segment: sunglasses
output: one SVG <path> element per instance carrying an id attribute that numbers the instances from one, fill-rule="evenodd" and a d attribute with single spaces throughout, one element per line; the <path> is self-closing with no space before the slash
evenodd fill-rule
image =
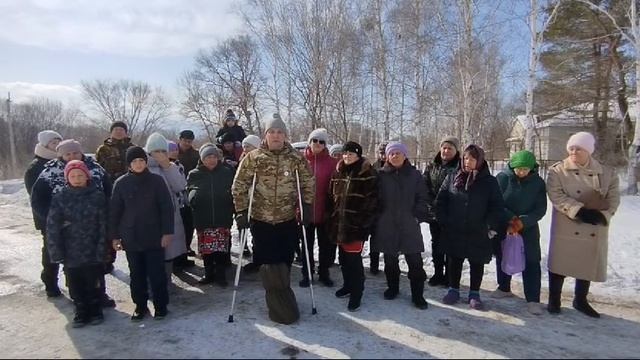
<path id="1" fill-rule="evenodd" d="M 313 143 L 318 143 L 322 145 L 325 145 L 326 143 L 327 142 L 323 140 L 313 139 L 310 141 Z"/>

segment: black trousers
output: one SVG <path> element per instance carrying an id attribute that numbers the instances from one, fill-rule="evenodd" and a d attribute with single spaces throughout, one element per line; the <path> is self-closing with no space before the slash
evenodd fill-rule
<path id="1" fill-rule="evenodd" d="M 465 259 L 461 258 L 455 258 L 448 256 L 448 268 L 447 268 L 449 275 L 449 286 L 454 289 L 460 289 L 460 282 L 462 274 L 463 264 Z M 470 262 L 470 291 L 479 291 L 482 283 L 484 272 L 484 263 L 476 263 Z"/>
<path id="2" fill-rule="evenodd" d="M 180 209 L 180 214 L 183 222 L 185 235 L 185 240 L 186 246 L 188 251 L 192 250 L 191 245 L 193 241 L 194 228 L 193 219 L 193 214 L 192 210 L 189 206 L 185 206 Z"/>
<path id="3" fill-rule="evenodd" d="M 45 231 L 41 231 L 43 240 L 43 245 L 41 253 L 41 265 L 42 263 L 41 279 L 45 286 L 46 291 L 50 291 L 58 289 L 58 277 L 59 273 L 60 265 L 56 263 L 52 263 L 50 259 L 46 244 L 46 235 Z"/>
<path id="4" fill-rule="evenodd" d="M 298 241 L 298 223 L 294 220 L 275 224 L 257 221 L 253 221 L 250 228 L 253 240 L 254 249 L 253 262 L 258 265 L 284 263 L 290 267 L 293 262 L 295 248 Z"/>
<path id="5" fill-rule="evenodd" d="M 363 294 L 365 280 L 364 269 L 361 252 L 345 252 L 342 247 L 339 247 L 339 261 L 343 277 L 344 288 L 349 290 L 350 294 Z"/>
<path id="6" fill-rule="evenodd" d="M 432 259 L 434 266 L 436 275 L 441 274 L 442 276 L 445 271 L 446 263 L 446 255 L 442 249 L 441 230 L 439 224 L 434 222 L 429 224 L 429 227 L 431 235 L 432 255 Z"/>
<path id="7" fill-rule="evenodd" d="M 384 253 L 384 259 L 385 265 L 384 270 L 389 288 L 393 288 L 397 289 L 399 286 L 400 269 L 398 255 Z M 413 253 L 411 254 L 404 254 L 409 269 L 408 273 L 408 277 L 411 282 L 425 281 L 427 276 L 423 266 L 423 260 L 420 253 Z"/>
<path id="8" fill-rule="evenodd" d="M 66 277 L 70 296 L 76 307 L 76 312 L 83 314 L 96 315 L 101 313 L 101 299 L 103 292 L 101 288 L 101 283 L 100 279 L 104 277 L 103 270 L 104 266 L 101 264 L 97 265 L 90 265 L 70 268 L 65 266 L 64 270 Z"/>
<path id="9" fill-rule="evenodd" d="M 307 251 L 309 256 L 309 261 L 312 275 L 315 270 L 314 250 L 315 238 L 317 233 L 319 253 L 319 268 L 318 274 L 323 275 L 328 275 L 329 269 L 335 260 L 336 246 L 335 244 L 331 243 L 325 224 L 311 224 L 305 227 L 308 245 Z M 305 278 L 308 276 L 306 259 L 302 258 L 303 263 L 302 270 L 302 274 Z M 302 241 L 303 247 L 304 250 L 304 241 Z M 304 251 L 301 255 L 304 256 Z"/>
<path id="10" fill-rule="evenodd" d="M 566 276 L 550 272 L 549 273 L 549 288 L 550 298 L 555 296 L 559 302 L 562 292 L 562 288 L 564 284 L 565 277 Z M 574 291 L 575 299 L 585 301 L 589 293 L 590 287 L 590 281 L 586 280 L 576 279 Z"/>
<path id="11" fill-rule="evenodd" d="M 206 276 L 210 276 L 216 272 L 220 271 L 224 272 L 227 264 L 227 257 L 230 252 L 214 252 L 210 254 L 203 254 L 202 257 L 204 265 L 205 271 Z"/>
<path id="12" fill-rule="evenodd" d="M 166 277 L 164 257 L 164 249 L 153 249 L 155 250 L 137 251 L 127 251 L 126 254 L 130 271 L 130 287 L 132 300 L 138 307 L 145 307 L 149 298 L 148 289 L 148 283 L 149 281 L 153 294 L 153 299 L 154 307 L 159 308 L 166 307 L 169 302 L 167 277 Z"/>

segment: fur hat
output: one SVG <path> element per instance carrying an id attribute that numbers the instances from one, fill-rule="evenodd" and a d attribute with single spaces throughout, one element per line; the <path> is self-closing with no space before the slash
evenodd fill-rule
<path id="1" fill-rule="evenodd" d="M 128 126 L 122 121 L 116 121 L 112 123 L 110 127 L 110 132 L 112 132 L 114 128 L 119 127 L 124 129 L 126 133 L 127 131 L 128 133 Z"/>
<path id="2" fill-rule="evenodd" d="M 358 157 L 362 157 L 362 153 L 363 151 L 361 145 L 355 142 L 352 141 L 346 142 L 343 147 L 343 152 L 350 152 L 354 153 L 358 155 Z"/>
<path id="3" fill-rule="evenodd" d="M 444 143 L 448 143 L 454 146 L 454 147 L 458 152 L 460 149 L 460 143 L 458 139 L 458 138 L 451 136 L 447 136 L 443 138 L 440 143 L 440 147 L 442 147 Z"/>
<path id="4" fill-rule="evenodd" d="M 208 156 L 212 155 L 216 155 L 218 159 L 222 159 L 222 151 L 212 143 L 206 143 L 201 146 L 199 150 L 200 159 L 203 160 Z"/>
<path id="5" fill-rule="evenodd" d="M 64 172 L 64 176 L 66 181 L 68 182 L 68 178 L 69 174 L 72 170 L 77 169 L 83 171 L 87 177 L 88 181 L 89 179 L 90 181 L 91 177 L 89 170 L 84 162 L 79 160 L 71 160 L 65 165 Z"/>
<path id="6" fill-rule="evenodd" d="M 146 151 L 142 148 L 138 146 L 132 146 L 127 149 L 126 154 L 126 161 L 129 166 L 133 161 L 134 160 L 140 158 L 144 160 L 146 162 L 148 161 L 148 157 Z"/>
<path id="7" fill-rule="evenodd" d="M 242 141 L 242 145 L 243 147 L 246 145 L 250 145 L 256 148 L 259 148 L 261 144 L 261 140 L 258 136 L 254 135 L 249 135 Z"/>
<path id="8" fill-rule="evenodd" d="M 57 139 L 61 140 L 63 139 L 61 135 L 55 131 L 51 130 L 45 130 L 38 133 L 38 143 L 44 147 L 48 147 L 47 146 L 52 140 Z"/>
<path id="9" fill-rule="evenodd" d="M 568 141 L 566 147 L 568 153 L 573 145 L 581 148 L 587 151 L 591 155 L 595 150 L 595 144 L 596 140 L 592 134 L 588 132 L 578 132 L 570 137 Z"/>
<path id="10" fill-rule="evenodd" d="M 149 153 L 156 151 L 168 151 L 168 142 L 166 138 L 162 134 L 158 133 L 152 133 L 148 138 L 145 146 L 145 150 Z"/>
<path id="11" fill-rule="evenodd" d="M 56 148 L 56 153 L 57 151 L 58 156 L 62 156 L 65 154 L 72 152 L 82 152 L 81 144 L 77 141 L 73 139 L 68 139 L 60 142 Z"/>
<path id="12" fill-rule="evenodd" d="M 314 130 L 313 130 L 308 137 L 308 143 L 311 143 L 313 139 L 316 139 L 320 141 L 324 141 L 325 145 L 327 144 L 328 140 L 328 134 L 326 129 L 324 128 L 319 128 Z"/>
<path id="13" fill-rule="evenodd" d="M 265 124 L 265 134 L 268 130 L 273 129 L 280 129 L 287 133 L 287 130 L 286 125 L 278 113 L 274 113 L 271 119 L 267 120 Z"/>
<path id="14" fill-rule="evenodd" d="M 392 152 L 397 151 L 401 152 L 405 157 L 406 158 L 408 158 L 408 148 L 403 144 L 399 142 L 392 142 L 387 145 L 385 150 L 385 154 L 387 158 L 389 157 Z"/>

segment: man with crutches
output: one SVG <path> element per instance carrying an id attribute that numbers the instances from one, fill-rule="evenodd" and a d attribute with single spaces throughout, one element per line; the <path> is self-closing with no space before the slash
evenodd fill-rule
<path id="1" fill-rule="evenodd" d="M 301 205 L 302 223 L 309 224 L 312 213 L 310 209 L 314 199 L 314 180 L 307 166 L 306 160 L 286 141 L 287 127 L 277 113 L 265 125 L 265 140 L 259 149 L 251 152 L 242 160 L 237 171 L 232 190 L 236 212 L 236 222 L 240 230 L 250 228 L 254 244 L 253 262 L 260 266 L 260 276 L 266 292 L 265 296 L 271 320 L 284 324 L 291 324 L 300 317 L 295 296 L 290 286 L 290 274 L 298 235 L 296 211 Z M 248 205 L 252 197 L 251 214 Z M 255 187 L 251 189 L 255 178 Z"/>

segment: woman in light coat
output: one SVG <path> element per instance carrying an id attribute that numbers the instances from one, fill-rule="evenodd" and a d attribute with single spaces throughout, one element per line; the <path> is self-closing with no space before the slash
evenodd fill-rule
<path id="1" fill-rule="evenodd" d="M 602 282 L 606 280 L 609 223 L 620 203 L 618 178 L 614 169 L 601 164 L 591 156 L 595 147 L 595 139 L 590 133 L 582 132 L 572 135 L 567 144 L 568 157 L 550 168 L 547 183 L 548 194 L 553 206 L 548 263 L 549 271 L 549 296 L 548 311 L 553 314 L 560 313 L 562 288 L 565 276 L 576 278 L 575 294 L 573 305 L 575 309 L 591 317 L 599 317 L 599 313 L 592 308 L 587 300 L 591 281 Z"/>
<path id="2" fill-rule="evenodd" d="M 184 226 L 180 215 L 179 194 L 186 189 L 186 180 L 184 176 L 177 165 L 171 162 L 168 155 L 168 141 L 160 133 L 153 133 L 148 137 L 145 149 L 149 155 L 148 164 L 149 172 L 162 176 L 172 196 L 172 200 L 174 209 L 174 232 L 172 241 L 165 249 L 165 268 L 167 275 L 168 282 L 171 283 L 171 276 L 173 268 L 173 261 L 183 255 L 187 252 L 185 240 Z"/>

